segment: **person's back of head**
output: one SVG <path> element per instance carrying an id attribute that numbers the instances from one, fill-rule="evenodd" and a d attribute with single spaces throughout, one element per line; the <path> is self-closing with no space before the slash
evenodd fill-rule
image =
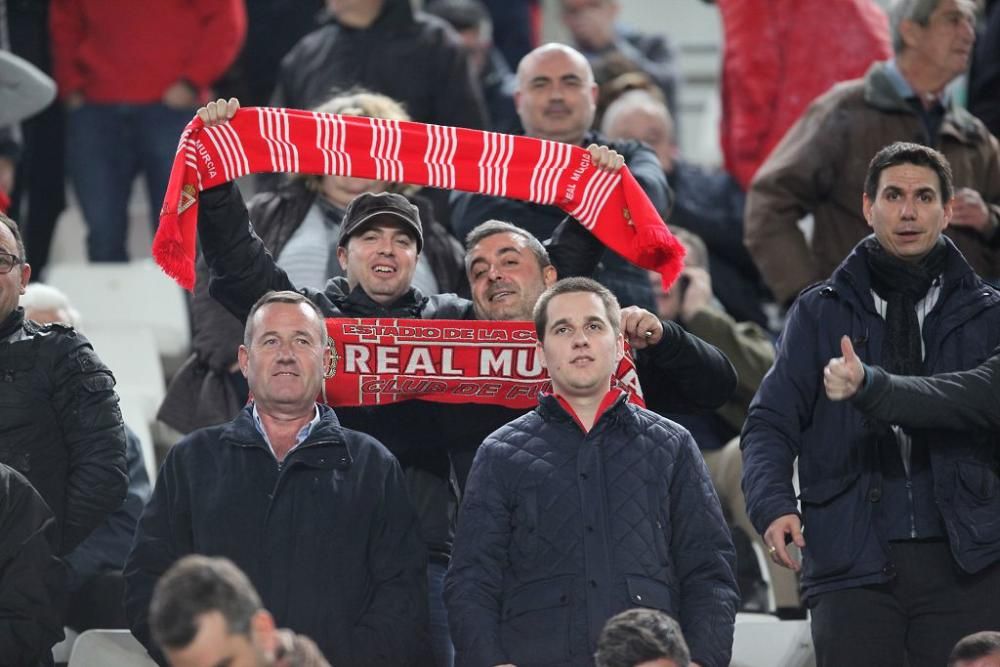
<path id="1" fill-rule="evenodd" d="M 47 284 L 34 282 L 25 286 L 25 291 L 20 300 L 20 305 L 25 309 L 25 317 L 41 324 L 62 323 L 79 328 L 81 319 L 78 311 L 71 304 L 68 298 L 62 291 L 55 287 Z"/>
<path id="2" fill-rule="evenodd" d="M 994 631 L 983 631 L 963 637 L 955 646 L 949 656 L 947 667 L 1000 667 L 1000 632 Z"/>
<path id="3" fill-rule="evenodd" d="M 595 658 L 596 667 L 688 667 L 690 663 L 690 653 L 678 623 L 668 615 L 660 611 L 651 609 L 632 609 L 620 613 L 608 620 L 599 638 Z"/>

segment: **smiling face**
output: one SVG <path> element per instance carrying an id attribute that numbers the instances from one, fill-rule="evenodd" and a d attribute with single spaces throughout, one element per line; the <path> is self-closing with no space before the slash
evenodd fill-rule
<path id="1" fill-rule="evenodd" d="M 532 137 L 574 144 L 579 144 L 593 122 L 596 107 L 597 89 L 590 66 L 582 54 L 568 47 L 560 45 L 545 45 L 528 54 L 522 59 L 517 76 L 518 85 L 514 97 L 516 108 L 526 134 Z"/>
<path id="2" fill-rule="evenodd" d="M 556 270 L 551 266 L 541 267 L 540 262 L 523 237 L 513 233 L 497 233 L 479 240 L 468 252 L 469 262 L 468 276 L 477 318 L 487 320 L 531 320 L 534 306 L 542 292 L 556 280 Z"/>
<path id="3" fill-rule="evenodd" d="M 270 414 L 277 412 L 299 414 L 311 411 L 321 388 L 323 372 L 330 353 L 323 339 L 324 323 L 310 306 L 302 304 L 274 302 L 260 307 L 254 315 L 249 346 L 241 344 L 238 355 L 240 367 L 247 380 L 256 404 L 261 411 Z"/>
<path id="4" fill-rule="evenodd" d="M 928 167 L 905 163 L 886 168 L 881 173 L 874 201 L 865 193 L 863 200 L 864 215 L 880 244 L 891 255 L 907 261 L 919 261 L 931 251 L 952 218 L 952 202 L 942 202 L 940 181 L 935 171 Z"/>
<path id="5" fill-rule="evenodd" d="M 413 233 L 392 215 L 379 215 L 351 235 L 346 244 L 338 248 L 338 259 L 345 272 L 349 285 L 353 289 L 359 284 L 369 297 L 377 303 L 387 305 L 393 303 L 411 288 L 418 257 L 417 243 Z"/>
<path id="6" fill-rule="evenodd" d="M 569 292 L 553 296 L 548 303 L 544 340 L 538 344 L 543 364 L 548 370 L 555 393 L 568 399 L 602 397 L 608 392 L 612 375 L 624 355 L 623 336 L 615 331 L 602 301 L 596 294 L 588 292 Z"/>

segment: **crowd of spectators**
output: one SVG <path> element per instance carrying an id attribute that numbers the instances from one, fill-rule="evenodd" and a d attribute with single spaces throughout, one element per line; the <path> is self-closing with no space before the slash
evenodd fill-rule
<path id="1" fill-rule="evenodd" d="M 979 667 L 1000 664 L 1000 373 L 1000 142 L 1000 5 L 972 0 L 711 0 L 722 28 L 720 166 L 694 163 L 681 151 L 685 93 L 679 36 L 667 25 L 627 25 L 620 0 L 553 0 L 566 42 L 542 42 L 542 3 L 531 0 L 175 0 L 111 4 L 97 0 L 0 1 L 0 664 L 49 665 L 63 629 L 128 628 L 155 662 L 176 665 L 725 667 L 732 660 L 737 611 L 810 619 L 817 666 Z M 685 257 L 676 281 L 631 263 L 559 205 L 498 196 L 494 188 L 466 191 L 331 173 L 258 174 L 199 191 L 190 354 L 171 375 L 156 417 L 175 436 L 155 463 L 121 413 L 115 379 L 65 295 L 42 283 L 68 186 L 85 224 L 88 262 L 125 263 L 132 184 L 142 175 L 154 231 L 189 121 L 244 150 L 230 122 L 252 105 L 371 119 L 372 128 L 415 123 L 529 137 L 554 155 L 578 154 L 598 178 L 617 183 L 628 171 Z M 530 407 L 499 398 L 454 403 L 409 395 L 328 404 L 326 382 L 339 371 L 382 383 L 406 354 L 434 380 L 452 381 L 451 356 L 376 336 L 375 366 L 338 348 L 330 333 L 344 318 L 449 322 L 492 360 L 464 377 L 485 392 L 503 365 L 500 354 L 474 333 L 482 320 L 506 335 L 530 335 L 532 357 L 512 362 L 521 374 L 546 373 L 550 383 Z M 397 160 L 391 143 L 372 141 L 372 158 Z"/>

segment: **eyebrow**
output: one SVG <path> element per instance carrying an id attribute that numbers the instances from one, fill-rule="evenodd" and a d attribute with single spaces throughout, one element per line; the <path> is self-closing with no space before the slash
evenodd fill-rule
<path id="1" fill-rule="evenodd" d="M 594 322 L 598 322 L 602 324 L 606 324 L 605 320 L 599 316 L 592 315 L 585 318 L 583 324 L 588 324 Z M 571 324 L 570 318 L 561 318 L 552 323 L 549 328 L 552 329 L 565 324 Z"/>
<path id="2" fill-rule="evenodd" d="M 278 336 L 279 332 L 275 330 L 268 330 L 261 333 L 258 339 L 262 339 L 269 336 Z M 311 332 L 307 330 L 295 330 L 292 335 L 307 335 L 312 336 Z"/>
<path id="3" fill-rule="evenodd" d="M 506 246 L 497 251 L 497 256 L 502 256 L 506 254 L 513 253 L 520 256 L 522 254 L 520 249 L 514 246 Z M 488 263 L 488 259 L 482 256 L 476 256 L 470 263 L 470 268 L 482 263 Z"/>

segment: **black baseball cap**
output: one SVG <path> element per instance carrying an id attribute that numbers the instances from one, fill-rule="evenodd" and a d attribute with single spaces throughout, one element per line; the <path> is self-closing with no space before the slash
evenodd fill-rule
<path id="1" fill-rule="evenodd" d="M 417 207 L 402 195 L 395 193 L 384 192 L 382 193 L 363 193 L 354 198 L 348 205 L 345 211 L 341 226 L 338 246 L 344 247 L 351 236 L 361 230 L 365 225 L 376 217 L 386 215 L 391 216 L 402 222 L 405 229 L 411 232 L 416 240 L 418 254 L 421 250 L 423 244 L 422 227 Z"/>

